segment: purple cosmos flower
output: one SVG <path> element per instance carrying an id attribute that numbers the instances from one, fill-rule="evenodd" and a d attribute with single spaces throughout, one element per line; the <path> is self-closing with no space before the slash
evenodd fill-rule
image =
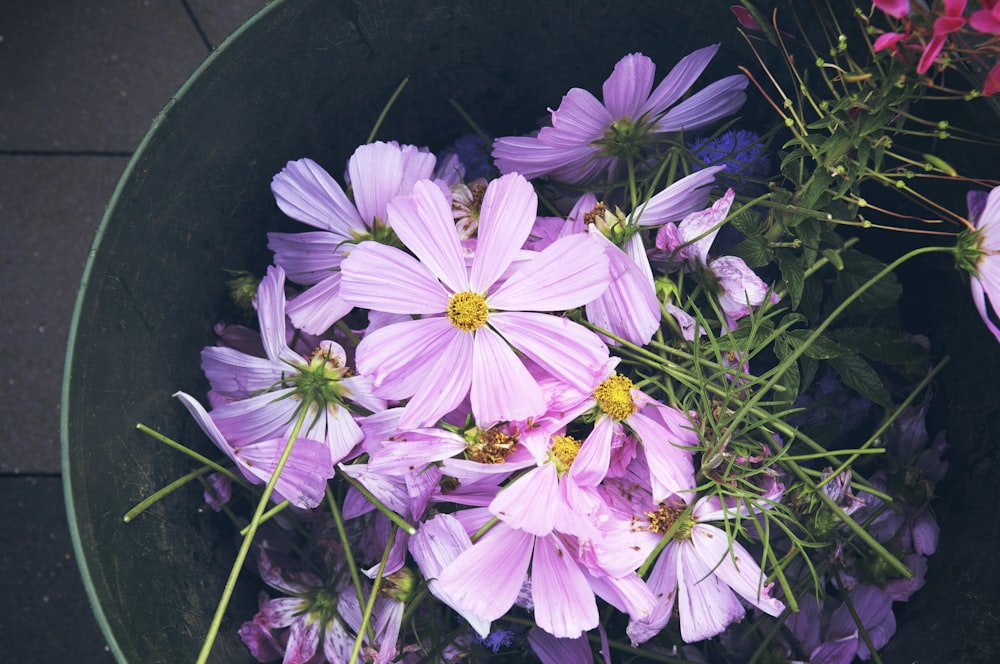
<path id="1" fill-rule="evenodd" d="M 297 327 L 313 334 L 321 334 L 352 309 L 340 296 L 340 264 L 356 243 L 364 239 L 387 240 L 386 211 L 388 202 L 397 195 L 408 194 L 416 180 L 432 177 L 436 160 L 434 156 L 411 145 L 377 142 L 360 146 L 349 160 L 348 177 L 352 187 L 353 202 L 327 171 L 310 159 L 289 162 L 272 180 L 272 188 L 278 207 L 290 217 L 320 230 L 306 233 L 269 233 L 269 248 L 275 252 L 275 263 L 285 269 L 290 280 L 310 287 L 289 303 L 288 315 Z"/>
<path id="2" fill-rule="evenodd" d="M 543 393 L 515 350 L 551 374 L 573 385 L 586 385 L 608 358 L 608 348 L 592 333 L 565 318 L 539 312 L 568 310 L 588 303 L 607 288 L 608 261 L 597 241 L 583 234 L 565 238 L 512 267 L 534 223 L 537 203 L 533 187 L 519 174 L 511 174 L 490 182 L 482 200 L 476 252 L 469 267 L 459 240 L 448 201 L 432 182 L 417 182 L 410 197 L 397 198 L 389 206 L 389 217 L 396 234 L 417 258 L 399 249 L 372 242 L 361 243 L 342 263 L 342 295 L 350 304 L 378 311 L 424 316 L 418 319 L 391 324 L 365 336 L 357 350 L 358 370 L 373 378 L 376 393 L 388 399 L 410 399 L 399 425 L 405 428 L 430 425 L 454 409 L 469 394 L 472 412 L 481 427 L 503 420 L 523 420 L 541 414 L 546 408 Z"/>
<path id="3" fill-rule="evenodd" d="M 960 240 L 960 247 L 967 247 L 966 256 L 960 256 L 960 265 L 972 274 L 970 285 L 974 302 L 985 324 L 998 341 L 1000 341 L 1000 328 L 992 321 L 991 314 L 996 312 L 995 301 L 1000 301 L 1000 186 L 990 191 L 984 202 L 982 192 L 971 192 L 969 196 L 970 220 L 975 226 L 975 230 L 964 234 Z"/>
<path id="4" fill-rule="evenodd" d="M 268 661 L 283 656 L 283 664 L 332 664 L 348 661 L 362 620 L 362 611 L 356 591 L 347 575 L 335 569 L 326 583 L 313 572 L 277 567 L 262 549 L 258 558 L 258 568 L 263 582 L 286 596 L 264 601 L 252 621 L 245 622 L 238 632 L 258 661 Z M 373 645 L 365 635 L 365 654 L 376 662 L 391 662 L 396 656 L 403 602 L 387 596 L 380 596 L 375 600 L 371 625 L 376 639 Z M 277 635 L 277 631 L 286 628 L 287 632 Z"/>
<path id="5" fill-rule="evenodd" d="M 618 556 L 629 558 L 629 564 L 640 564 L 660 543 L 664 535 L 677 525 L 672 539 L 662 551 L 648 577 L 647 586 L 661 601 L 650 616 L 630 621 L 627 631 L 634 643 L 645 642 L 659 632 L 669 621 L 676 600 L 680 620 L 681 636 L 685 642 L 699 641 L 719 634 L 730 624 L 743 618 L 745 610 L 737 595 L 769 615 L 778 616 L 784 608 L 783 603 L 770 596 L 770 585 L 764 583 L 764 575 L 752 556 L 739 542 L 731 541 L 726 531 L 710 523 L 740 516 L 746 517 L 751 513 L 746 505 L 723 507 L 717 498 L 706 497 L 696 501 L 692 493 L 695 486 L 693 470 L 687 473 L 688 483 L 665 500 L 655 500 L 649 484 L 648 450 L 643 450 L 631 464 L 625 477 L 608 479 L 601 488 L 614 519 L 607 527 L 606 540 Z M 784 487 L 775 483 L 759 501 L 762 505 L 778 499 Z"/>
<path id="6" fill-rule="evenodd" d="M 681 131 L 694 131 L 736 111 L 744 103 L 747 80 L 743 75 L 729 76 L 713 83 L 683 101 L 681 97 L 687 92 L 718 50 L 717 44 L 697 50 L 681 59 L 654 90 L 655 65 L 649 58 L 639 53 L 630 54 L 620 60 L 603 86 L 603 103 L 587 91 L 574 87 L 564 96 L 558 109 L 551 112 L 551 126 L 542 128 L 535 137 L 501 137 L 494 142 L 493 156 L 501 173 L 518 172 L 530 179 L 544 175 L 573 185 L 613 180 L 621 158 L 639 158 L 645 148 L 669 134 Z"/>
<path id="7" fill-rule="evenodd" d="M 303 437 L 297 439 L 275 485 L 272 500 L 276 503 L 286 500 L 299 507 L 307 509 L 317 507 L 323 498 L 327 480 L 334 476 L 333 468 L 329 461 L 329 448 L 322 442 Z M 196 399 L 183 392 L 178 392 L 172 395 L 179 399 L 213 443 L 234 462 L 242 474 L 250 481 L 259 484 L 268 482 L 276 469 L 277 464 L 288 441 L 287 437 L 262 440 L 239 446 L 233 445 L 222 433 L 212 418 Z"/>
<path id="8" fill-rule="evenodd" d="M 707 209 L 689 214 L 679 225 L 666 224 L 657 231 L 656 244 L 658 249 L 674 253 L 674 257 L 691 265 L 706 267 L 715 276 L 718 301 L 725 315 L 728 328 L 735 327 L 735 321 L 749 314 L 751 307 L 758 306 L 768 299 L 769 288 L 740 257 L 725 256 L 709 259 L 708 252 L 731 207 L 735 194 L 730 188 L 724 196 Z M 775 304 L 779 298 L 770 292 L 770 301 Z"/>
<path id="9" fill-rule="evenodd" d="M 287 346 L 283 269 L 271 266 L 260 285 L 257 296 L 258 318 L 266 357 L 249 355 L 233 348 L 216 346 L 207 347 L 202 350 L 202 367 L 214 392 L 229 400 L 213 409 L 213 419 L 225 437 L 238 445 L 274 438 L 287 437 L 303 404 L 309 409 L 303 434 L 323 441 L 328 446 L 331 466 L 347 456 L 364 436 L 345 403 L 352 402 L 370 411 L 385 409 L 385 401 L 371 396 L 371 381 L 368 377 L 349 375 L 344 348 L 335 342 L 323 341 L 309 359 L 300 355 Z"/>
<path id="10" fill-rule="evenodd" d="M 555 533 L 539 537 L 500 522 L 445 567 L 438 577 L 438 584 L 453 607 L 460 612 L 469 612 L 490 621 L 500 618 L 513 606 L 530 571 L 531 596 L 536 624 L 550 634 L 562 638 L 574 638 L 597 626 L 599 619 L 595 596 L 582 567 L 565 540 Z"/>

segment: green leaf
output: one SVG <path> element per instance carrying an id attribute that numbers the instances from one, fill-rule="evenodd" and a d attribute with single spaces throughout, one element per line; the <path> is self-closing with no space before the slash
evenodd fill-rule
<path id="1" fill-rule="evenodd" d="M 839 303 L 860 290 L 862 286 L 884 268 L 885 264 L 872 257 L 852 249 L 842 252 L 844 269 L 838 272 L 832 289 L 833 305 Z M 863 314 L 880 313 L 894 308 L 902 292 L 902 288 L 895 274 L 890 273 L 858 296 L 848 310 L 853 314 Z"/>
<path id="2" fill-rule="evenodd" d="M 887 409 L 892 409 L 892 401 L 887 389 L 872 366 L 858 354 L 849 351 L 838 357 L 830 359 L 829 363 L 834 369 L 845 384 L 863 396 Z"/>
<path id="3" fill-rule="evenodd" d="M 923 361 L 926 356 L 926 351 L 900 332 L 883 328 L 857 327 L 847 327 L 829 331 L 829 335 L 843 345 L 856 351 L 871 360 L 896 365 Z"/>
<path id="4" fill-rule="evenodd" d="M 819 360 L 828 360 L 842 355 L 846 352 L 850 352 L 835 341 L 823 335 L 822 334 L 805 347 L 803 354 L 808 357 Z M 812 330 L 806 330 L 800 329 L 787 332 L 787 336 L 792 344 L 796 346 L 804 345 L 809 336 L 812 334 Z"/>
<path id="5" fill-rule="evenodd" d="M 752 268 L 761 267 L 770 263 L 774 257 L 774 253 L 767 239 L 759 235 L 750 235 L 734 247 L 731 252 L 735 256 L 742 258 L 747 265 Z"/>
<path id="6" fill-rule="evenodd" d="M 759 234 L 764 227 L 764 222 L 762 215 L 750 208 L 748 208 L 731 218 L 728 223 L 733 227 L 748 236 Z"/>
<path id="7" fill-rule="evenodd" d="M 801 299 L 805 279 L 804 275 L 805 271 L 800 255 L 787 249 L 776 250 L 778 264 L 783 282 L 791 299 L 793 308 L 797 308 Z"/>

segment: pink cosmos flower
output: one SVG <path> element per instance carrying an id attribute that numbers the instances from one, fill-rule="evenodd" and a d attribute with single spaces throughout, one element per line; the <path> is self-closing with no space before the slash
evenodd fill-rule
<path id="1" fill-rule="evenodd" d="M 732 518 L 739 512 L 747 516 L 747 508 L 724 508 L 717 498 L 707 497 L 697 500 L 689 514 L 684 513 L 693 500 L 694 477 L 692 472 L 688 486 L 665 501 L 656 501 L 650 491 L 641 455 L 628 474 L 619 480 L 609 480 L 604 490 L 610 509 L 619 514 L 620 551 L 641 562 L 659 543 L 663 536 L 679 519 L 683 520 L 658 558 L 647 580 L 647 585 L 662 602 L 649 618 L 630 621 L 627 632 L 635 644 L 644 642 L 660 631 L 671 618 L 675 601 L 680 618 L 681 637 L 686 642 L 700 641 L 719 634 L 731 623 L 741 620 L 746 612 L 737 595 L 769 615 L 778 616 L 784 609 L 784 604 L 770 596 L 770 587 L 752 555 L 738 542 L 730 540 L 725 530 L 710 524 Z M 781 489 L 778 484 L 773 495 L 762 498 L 762 502 L 776 499 Z M 609 541 L 614 542 L 614 536 L 609 533 Z"/>
<path id="2" fill-rule="evenodd" d="M 970 283 L 973 300 L 984 322 L 992 334 L 1000 341 L 1000 329 L 992 320 L 991 313 L 996 311 L 995 302 L 1000 302 L 1000 187 L 991 190 L 981 211 L 977 215 L 970 214 L 976 227 L 975 236 L 978 246 L 978 255 Z"/>
<path id="3" fill-rule="evenodd" d="M 334 476 L 333 468 L 329 461 L 329 448 L 322 442 L 303 437 L 295 441 L 291 452 L 275 484 L 271 501 L 278 503 L 287 500 L 295 506 L 306 509 L 316 508 L 323 499 L 327 480 Z M 256 484 L 266 484 L 275 471 L 279 460 L 288 441 L 287 437 L 267 439 L 239 446 L 232 444 L 222 433 L 212 418 L 196 399 L 182 391 L 172 395 L 179 399 L 213 443 L 234 462 L 244 477 Z"/>
<path id="4" fill-rule="evenodd" d="M 358 147 L 348 163 L 348 176 L 352 186 L 353 202 L 327 171 L 310 159 L 291 161 L 273 179 L 271 185 L 278 207 L 290 217 L 320 230 L 303 233 L 268 233 L 269 247 L 275 254 L 275 263 L 285 269 L 290 280 L 310 287 L 289 303 L 288 313 L 295 326 L 313 334 L 321 334 L 350 311 L 351 307 L 340 296 L 340 264 L 357 242 L 367 238 L 383 238 L 386 234 L 386 209 L 389 201 L 397 195 L 408 194 L 417 180 L 432 177 L 436 160 L 434 155 L 411 145 L 377 142 Z"/>
<path id="5" fill-rule="evenodd" d="M 607 359 L 609 350 L 597 336 L 563 317 L 541 312 L 570 310 L 594 299 L 607 287 L 608 261 L 596 239 L 581 235 L 564 238 L 511 268 L 535 221 L 537 198 L 531 185 L 519 174 L 509 174 L 491 182 L 485 192 L 480 214 L 477 247 L 470 267 L 461 246 L 447 199 L 435 185 L 426 181 L 415 183 L 412 196 L 398 198 L 389 205 L 389 217 L 397 236 L 415 255 L 371 241 L 360 244 L 342 263 L 342 296 L 353 305 L 379 311 L 423 317 L 389 325 L 366 335 L 357 349 L 358 369 L 373 379 L 375 392 L 386 399 L 409 399 L 399 426 L 406 428 L 430 425 L 457 407 L 468 394 L 476 422 L 485 427 L 502 420 L 523 420 L 541 414 L 547 406 L 540 388 L 515 350 L 549 373 L 572 385 L 587 385 Z"/>
<path id="6" fill-rule="evenodd" d="M 371 412 L 385 409 L 385 401 L 371 396 L 371 378 L 349 375 L 344 348 L 332 341 L 323 341 L 310 358 L 303 357 L 287 346 L 283 269 L 271 266 L 258 287 L 257 299 L 258 317 L 265 357 L 250 355 L 231 347 L 211 346 L 202 350 L 202 367 L 213 391 L 228 401 L 213 409 L 212 417 L 225 437 L 239 445 L 266 439 L 287 438 L 304 401 L 309 409 L 303 434 L 323 441 L 329 448 L 330 467 L 347 456 L 364 436 L 346 404 L 351 402 Z"/>
<path id="7" fill-rule="evenodd" d="M 656 245 L 661 251 L 673 252 L 674 259 L 683 261 L 692 266 L 705 266 L 715 277 L 719 304 L 726 317 L 727 327 L 735 327 L 735 321 L 750 313 L 750 307 L 758 306 L 768 299 L 769 288 L 740 257 L 726 256 L 709 259 L 708 252 L 731 207 L 735 194 L 731 188 L 725 194 L 709 208 L 689 215 L 679 225 L 666 224 L 657 231 Z M 779 299 L 772 292 L 769 300 L 775 304 Z"/>
<path id="8" fill-rule="evenodd" d="M 612 180 L 621 157 L 629 155 L 637 156 L 644 147 L 668 134 L 680 131 L 694 131 L 736 111 L 744 103 L 747 80 L 743 75 L 729 76 L 713 83 L 685 100 L 680 101 L 719 49 L 717 44 L 695 51 L 681 59 L 654 90 L 655 65 L 649 58 L 639 53 L 627 55 L 616 64 L 613 72 L 603 85 L 603 103 L 589 92 L 579 88 L 573 88 L 564 96 L 558 109 L 551 112 L 551 126 L 542 128 L 535 137 L 501 137 L 494 142 L 493 156 L 501 173 L 518 172 L 530 179 L 545 175 L 573 185 Z"/>
<path id="9" fill-rule="evenodd" d="M 574 638 L 597 626 L 599 619 L 595 595 L 588 582 L 587 576 L 564 539 L 554 532 L 544 536 L 537 536 L 499 522 L 469 548 L 463 551 L 440 572 L 437 582 L 452 606 L 461 613 L 468 612 L 489 621 L 502 617 L 515 603 L 530 569 L 531 591 L 535 622 L 540 628 L 558 638 Z"/>

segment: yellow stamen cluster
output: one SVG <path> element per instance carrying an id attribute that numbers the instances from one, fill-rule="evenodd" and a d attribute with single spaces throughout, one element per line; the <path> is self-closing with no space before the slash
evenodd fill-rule
<path id="1" fill-rule="evenodd" d="M 593 209 L 585 214 L 583 218 L 585 224 L 598 224 L 603 221 L 606 215 L 609 211 L 607 207 L 604 203 L 598 203 Z"/>
<path id="2" fill-rule="evenodd" d="M 682 515 L 685 509 L 661 504 L 657 511 L 643 513 L 649 519 L 649 531 L 660 534 L 666 534 Z M 686 521 L 679 525 L 673 536 L 674 540 L 681 541 L 690 538 L 692 528 L 695 522 L 688 516 Z"/>
<path id="3" fill-rule="evenodd" d="M 637 407 L 634 402 L 630 392 L 634 387 L 633 382 L 627 377 L 620 375 L 614 375 L 599 384 L 594 392 L 594 397 L 601 409 L 615 420 L 625 420 L 637 411 Z"/>
<path id="4" fill-rule="evenodd" d="M 560 473 L 566 472 L 572 464 L 576 457 L 581 447 L 581 443 L 571 436 L 565 435 L 552 436 L 552 446 L 549 454 Z"/>
<path id="5" fill-rule="evenodd" d="M 455 327 L 463 331 L 470 332 L 485 324 L 487 320 L 488 309 L 485 297 L 477 293 L 466 291 L 453 294 L 446 309 L 446 317 Z"/>

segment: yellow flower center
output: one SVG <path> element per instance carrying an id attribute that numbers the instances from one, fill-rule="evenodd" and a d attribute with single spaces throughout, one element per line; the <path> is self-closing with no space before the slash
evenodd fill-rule
<path id="1" fill-rule="evenodd" d="M 635 387 L 630 379 L 621 375 L 614 375 L 599 384 L 594 392 L 594 397 L 601 409 L 614 419 L 620 421 L 628 418 L 638 410 L 629 391 Z"/>
<path id="2" fill-rule="evenodd" d="M 571 436 L 563 435 L 552 436 L 552 446 L 550 452 L 550 457 L 555 464 L 559 472 L 563 473 L 567 471 L 575 459 L 581 447 L 581 443 Z"/>
<path id="3" fill-rule="evenodd" d="M 485 324 L 487 320 L 488 309 L 485 297 L 477 293 L 466 291 L 452 295 L 446 310 L 446 315 L 449 321 L 457 328 L 463 331 L 470 332 Z"/>
<path id="4" fill-rule="evenodd" d="M 683 508 L 669 506 L 661 504 L 657 511 L 643 513 L 649 520 L 649 531 L 660 534 L 666 534 L 670 530 L 685 511 Z M 673 536 L 673 540 L 682 541 L 690 538 L 692 528 L 695 522 L 689 515 L 685 522 L 681 523 L 675 531 Z"/>

